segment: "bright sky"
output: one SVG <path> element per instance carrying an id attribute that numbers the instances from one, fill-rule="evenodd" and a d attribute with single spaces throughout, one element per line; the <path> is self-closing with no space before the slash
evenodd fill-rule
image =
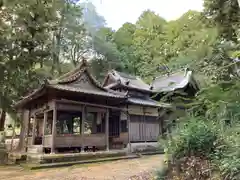
<path id="1" fill-rule="evenodd" d="M 154 11 L 162 17 L 168 20 L 172 20 L 176 19 L 189 10 L 196 10 L 201 11 L 203 4 L 203 0 L 89 0 L 96 6 L 97 12 L 103 16 L 106 20 L 108 25 L 114 29 L 118 29 L 123 23 L 128 22 L 135 23 L 140 15 L 144 10 L 149 9 Z"/>

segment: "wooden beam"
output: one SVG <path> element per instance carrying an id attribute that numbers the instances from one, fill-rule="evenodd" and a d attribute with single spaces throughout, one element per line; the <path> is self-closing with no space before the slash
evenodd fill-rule
<path id="1" fill-rule="evenodd" d="M 106 151 L 109 151 L 109 109 L 106 109 L 105 124 L 105 131 L 106 145 Z"/>
<path id="2" fill-rule="evenodd" d="M 56 102 L 63 103 L 68 103 L 73 104 L 84 105 L 96 107 L 111 109 L 119 110 L 123 111 L 127 111 L 126 109 L 120 108 L 117 107 L 104 105 L 92 103 L 82 102 L 74 101 L 72 100 L 63 99 L 59 100 L 56 100 Z"/>
<path id="3" fill-rule="evenodd" d="M 33 121 L 32 134 L 32 140 L 31 145 L 34 145 L 35 141 L 36 129 L 36 115 L 33 116 Z"/>
<path id="4" fill-rule="evenodd" d="M 131 153 L 131 135 L 130 137 L 131 133 L 131 124 L 130 115 L 128 109 L 128 104 L 127 106 L 127 116 L 128 130 L 128 141 L 129 149 L 129 153 Z"/>
<path id="5" fill-rule="evenodd" d="M 143 113 L 143 128 L 144 126 L 143 130 L 145 132 L 143 132 L 145 144 L 147 141 L 147 135 L 146 131 L 147 133 L 146 119 L 146 111 L 145 107 L 142 107 Z"/>
<path id="6" fill-rule="evenodd" d="M 31 109 L 31 116 L 37 115 L 45 112 L 46 111 L 51 111 L 53 108 L 49 105 L 51 104 L 47 103 L 42 106 L 42 107 L 34 109 Z"/>
<path id="7" fill-rule="evenodd" d="M 54 102 L 53 111 L 53 115 L 52 128 L 52 132 L 51 147 L 51 153 L 55 153 L 55 143 L 56 129 L 57 114 L 56 102 Z"/>
<path id="8" fill-rule="evenodd" d="M 82 138 L 81 147 L 81 151 L 83 154 L 84 150 L 84 134 L 85 128 L 84 124 L 86 116 L 86 106 L 82 106 L 82 111 L 81 126 L 81 134 Z"/>
<path id="9" fill-rule="evenodd" d="M 46 110 L 44 113 L 43 125 L 41 126 L 43 126 L 42 131 L 42 145 L 44 145 L 44 141 L 45 133 L 46 123 L 48 119 L 48 113 Z"/>
<path id="10" fill-rule="evenodd" d="M 25 148 L 25 152 L 27 152 L 28 142 L 29 137 L 28 139 L 30 131 L 31 117 L 31 112 L 29 109 L 29 112 L 27 113 L 29 113 L 27 127 L 27 136 L 26 140 L 27 138 L 25 145 L 26 145 Z"/>

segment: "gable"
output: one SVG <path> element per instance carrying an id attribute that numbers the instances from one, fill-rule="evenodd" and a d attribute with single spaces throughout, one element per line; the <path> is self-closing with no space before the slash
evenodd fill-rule
<path id="1" fill-rule="evenodd" d="M 108 74 L 104 82 L 103 83 L 104 88 L 105 87 L 111 84 L 116 83 L 116 80 L 111 77 L 112 76 Z"/>
<path id="2" fill-rule="evenodd" d="M 77 88 L 92 90 L 98 90 L 99 92 L 100 88 L 96 86 L 97 85 L 93 83 L 93 81 L 86 72 L 83 72 L 80 77 L 79 77 L 73 82 L 67 85 L 72 86 L 73 86 Z"/>

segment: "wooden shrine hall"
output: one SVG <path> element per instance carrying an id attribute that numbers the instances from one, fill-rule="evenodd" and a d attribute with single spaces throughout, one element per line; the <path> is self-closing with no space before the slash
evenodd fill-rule
<path id="1" fill-rule="evenodd" d="M 145 143 L 158 141 L 158 137 L 162 132 L 163 120 L 165 109 L 170 109 L 169 105 L 160 104 L 155 101 L 150 99 L 150 90 L 143 91 L 132 88 L 122 91 L 107 87 L 108 82 L 103 85 L 99 84 L 89 71 L 86 60 L 83 60 L 81 64 L 74 70 L 62 76 L 55 80 L 47 81 L 39 88 L 19 101 L 15 106 L 18 112 L 21 112 L 21 119 L 22 121 L 21 132 L 25 136 L 21 136 L 20 143 L 20 150 L 31 153 L 34 148 L 34 153 L 53 153 L 76 152 L 92 151 L 118 149 L 123 149 L 128 147 L 133 143 L 141 142 Z M 132 84 L 130 79 L 130 84 L 127 80 L 126 86 Z M 141 91 L 145 96 L 139 95 Z M 138 96 L 134 96 L 135 92 Z"/>

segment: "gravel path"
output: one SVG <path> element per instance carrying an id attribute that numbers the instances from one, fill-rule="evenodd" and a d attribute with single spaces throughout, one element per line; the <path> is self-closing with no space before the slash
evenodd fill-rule
<path id="1" fill-rule="evenodd" d="M 153 176 L 155 171 L 162 167 L 163 159 L 163 155 L 155 155 L 153 156 L 149 156 L 137 159 L 126 160 L 122 160 L 111 162 L 99 163 L 84 165 L 80 165 L 69 167 L 52 169 L 36 170 L 29 171 L 14 167 L 0 167 L 0 179 L 3 180 L 141 180 L 154 180 Z"/>

